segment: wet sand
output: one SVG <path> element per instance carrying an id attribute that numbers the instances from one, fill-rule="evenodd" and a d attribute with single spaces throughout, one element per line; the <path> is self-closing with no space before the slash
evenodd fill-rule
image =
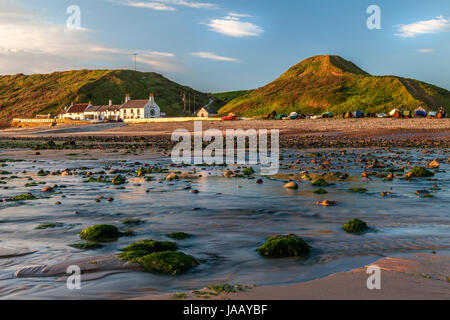
<path id="1" fill-rule="evenodd" d="M 283 286 L 265 286 L 245 289 L 236 293 L 222 294 L 217 295 L 208 289 L 186 293 L 184 299 L 191 300 L 211 299 L 244 300 L 450 300 L 450 257 L 425 254 L 417 254 L 400 258 L 386 257 L 366 266 L 346 272 L 336 273 L 324 278 L 298 284 Z M 368 290 L 367 285 L 367 280 L 372 275 L 367 273 L 367 267 L 379 267 L 381 271 L 381 289 Z M 140 298 L 145 300 L 162 299 L 179 299 L 180 295 L 165 295 L 163 296 L 147 296 Z"/>

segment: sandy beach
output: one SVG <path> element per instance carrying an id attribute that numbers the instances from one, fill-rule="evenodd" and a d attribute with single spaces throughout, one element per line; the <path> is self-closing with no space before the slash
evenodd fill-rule
<path id="1" fill-rule="evenodd" d="M 341 272 L 316 280 L 297 284 L 281 286 L 267 286 L 248 288 L 229 293 L 219 293 L 210 289 L 204 289 L 181 294 L 158 296 L 146 296 L 137 299 L 147 300 L 160 299 L 213 300 L 248 300 L 252 301 L 261 300 L 450 300 L 450 256 L 441 256 L 429 254 L 417 254 L 397 258 L 389 257 L 383 258 L 369 265 L 346 272 Z M 381 289 L 368 290 L 367 285 L 368 278 L 372 275 L 367 273 L 368 268 L 379 267 L 381 274 Z"/>
<path id="2" fill-rule="evenodd" d="M 420 118 L 406 119 L 366 119 L 332 119 L 277 121 L 271 120 L 221 121 L 205 121 L 201 123 L 204 131 L 212 128 L 224 131 L 228 129 L 280 129 L 280 136 L 297 136 L 304 135 L 309 136 L 322 135 L 340 137 L 371 137 L 390 138 L 401 137 L 405 135 L 416 135 L 438 139 L 448 139 L 450 135 L 450 119 L 424 119 Z M 85 136 L 169 136 L 177 129 L 185 129 L 192 132 L 194 128 L 194 122 L 169 122 L 165 123 L 135 124 L 101 124 L 82 127 L 74 126 L 41 127 L 29 128 L 9 128 L 0 131 L 0 137 L 8 138 L 31 137 L 62 137 Z"/>

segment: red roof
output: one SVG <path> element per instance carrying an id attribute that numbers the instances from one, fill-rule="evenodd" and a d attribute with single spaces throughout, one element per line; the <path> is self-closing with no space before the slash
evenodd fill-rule
<path id="1" fill-rule="evenodd" d="M 149 100 L 131 100 L 124 104 L 121 108 L 124 109 L 133 109 L 144 108 L 144 107 L 148 102 L 149 104 Z"/>
<path id="2" fill-rule="evenodd" d="M 86 110 L 89 105 L 90 104 L 74 104 L 65 112 L 68 113 L 82 113 Z"/>

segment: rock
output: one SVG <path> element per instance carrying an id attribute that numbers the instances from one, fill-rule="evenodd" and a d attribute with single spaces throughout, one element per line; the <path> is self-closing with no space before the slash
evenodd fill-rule
<path id="1" fill-rule="evenodd" d="M 40 191 L 45 192 L 52 192 L 55 190 L 51 187 L 45 187 Z"/>
<path id="2" fill-rule="evenodd" d="M 314 189 L 313 193 L 318 194 L 325 194 L 329 193 L 325 190 L 321 188 L 319 188 L 315 190 Z"/>
<path id="3" fill-rule="evenodd" d="M 428 167 L 432 169 L 438 169 L 440 166 L 439 161 L 438 163 L 436 159 L 434 160 L 428 164 Z"/>
<path id="4" fill-rule="evenodd" d="M 18 201 L 33 200 L 37 199 L 33 194 L 29 193 L 26 193 L 12 197 L 6 200 L 9 201 Z"/>
<path id="5" fill-rule="evenodd" d="M 392 193 L 387 191 L 386 192 L 382 192 L 379 194 L 383 197 L 386 197 L 392 194 Z"/>
<path id="6" fill-rule="evenodd" d="M 353 219 L 344 224 L 343 229 L 345 231 L 349 233 L 361 233 L 367 230 L 368 229 L 368 225 L 363 221 L 359 219 Z"/>
<path id="7" fill-rule="evenodd" d="M 132 262 L 137 262 L 137 259 L 156 252 L 171 251 L 175 251 L 179 249 L 176 243 L 167 241 L 143 240 L 132 244 L 121 250 L 123 252 L 119 254 L 119 258 Z"/>
<path id="8" fill-rule="evenodd" d="M 177 180 L 179 179 L 178 175 L 174 173 L 171 173 L 166 176 L 166 180 L 169 181 Z"/>
<path id="9" fill-rule="evenodd" d="M 253 168 L 249 167 L 251 168 L 244 168 L 242 171 L 243 174 L 246 175 L 250 176 L 251 175 L 255 172 Z"/>
<path id="10" fill-rule="evenodd" d="M 299 187 L 297 183 L 295 182 L 290 182 L 286 184 L 285 183 L 284 188 L 289 189 L 298 189 Z"/>
<path id="11" fill-rule="evenodd" d="M 115 176 L 112 180 L 112 184 L 115 185 L 120 185 L 125 184 L 126 180 L 123 176 L 119 175 Z"/>
<path id="12" fill-rule="evenodd" d="M 103 245 L 98 243 L 76 243 L 72 244 L 67 245 L 69 246 L 80 250 L 95 250 L 103 248 Z"/>
<path id="13" fill-rule="evenodd" d="M 261 179 L 259 179 L 255 181 L 257 182 L 255 183 L 259 184 L 263 184 L 263 180 Z"/>
<path id="14" fill-rule="evenodd" d="M 435 197 L 427 190 L 417 190 L 416 192 L 416 196 L 417 195 L 422 198 L 430 198 Z"/>
<path id="15" fill-rule="evenodd" d="M 434 173 L 430 171 L 423 167 L 414 167 L 410 172 L 412 175 L 412 177 L 419 177 L 417 178 L 424 177 L 433 177 L 434 175 Z"/>
<path id="16" fill-rule="evenodd" d="M 311 247 L 302 239 L 294 235 L 276 235 L 278 236 L 273 236 L 267 239 L 264 245 L 263 245 L 255 250 L 262 255 L 268 257 L 273 257 L 278 258 L 298 256 L 307 256 L 310 252 Z"/>
<path id="17" fill-rule="evenodd" d="M 114 198 L 110 197 L 106 199 L 108 200 L 106 201 L 110 202 L 114 201 Z"/>
<path id="18" fill-rule="evenodd" d="M 112 274 L 117 272 L 121 272 L 139 270 L 139 266 L 120 259 L 115 255 L 105 255 L 103 256 L 89 257 L 78 260 L 67 261 L 65 262 L 53 265 L 36 265 L 25 267 L 15 272 L 14 276 L 18 278 L 43 277 L 50 277 L 67 276 L 67 268 L 72 265 L 78 265 L 83 272 L 80 280 L 93 280 L 96 276 L 103 277 L 108 274 Z"/>
<path id="19" fill-rule="evenodd" d="M 224 177 L 229 178 L 233 176 L 235 174 L 230 170 L 226 170 L 224 173 Z"/>
<path id="20" fill-rule="evenodd" d="M 193 190 L 190 190 L 190 193 L 194 194 L 198 194 L 199 192 L 199 191 L 195 189 L 191 189 Z"/>
<path id="21" fill-rule="evenodd" d="M 119 231 L 115 226 L 103 224 L 98 224 L 84 229 L 79 235 L 80 238 L 84 240 L 104 242 L 113 241 L 117 240 L 121 235 Z"/>
<path id="22" fill-rule="evenodd" d="M 199 265 L 200 263 L 193 256 L 187 255 L 181 252 L 175 251 L 166 251 L 164 252 L 156 252 L 138 259 L 137 258 L 137 262 L 145 272 L 153 272 L 164 273 L 174 275 L 182 274 L 190 269 Z"/>
<path id="23" fill-rule="evenodd" d="M 177 240 L 182 240 L 187 239 L 192 237 L 193 236 L 189 234 L 184 232 L 174 232 L 166 235 L 169 236 L 167 237 Z"/>
<path id="24" fill-rule="evenodd" d="M 359 193 L 366 193 L 368 190 L 364 188 L 360 188 L 357 187 L 349 189 L 350 192 Z"/>
<path id="25" fill-rule="evenodd" d="M 334 201 L 326 200 L 322 200 L 324 201 L 318 201 L 317 200 L 316 205 L 327 206 L 335 206 L 337 203 Z"/>
<path id="26" fill-rule="evenodd" d="M 312 182 L 312 186 L 317 187 L 325 187 L 329 186 L 329 183 L 323 179 L 317 179 L 313 181 Z"/>

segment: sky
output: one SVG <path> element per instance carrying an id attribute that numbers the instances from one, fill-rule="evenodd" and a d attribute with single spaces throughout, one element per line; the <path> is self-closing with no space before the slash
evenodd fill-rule
<path id="1" fill-rule="evenodd" d="M 313 55 L 335 54 L 353 62 L 372 75 L 394 75 L 418 79 L 450 90 L 450 0 L 315 0 L 64 0 L 0 0 L 0 74 L 43 73 L 76 69 L 134 69 L 134 52 L 138 71 L 158 72 L 177 82 L 205 92 L 218 92 L 258 88 L 272 81 L 293 65 Z M 379 7 L 379 11 L 368 10 L 373 5 Z"/>

